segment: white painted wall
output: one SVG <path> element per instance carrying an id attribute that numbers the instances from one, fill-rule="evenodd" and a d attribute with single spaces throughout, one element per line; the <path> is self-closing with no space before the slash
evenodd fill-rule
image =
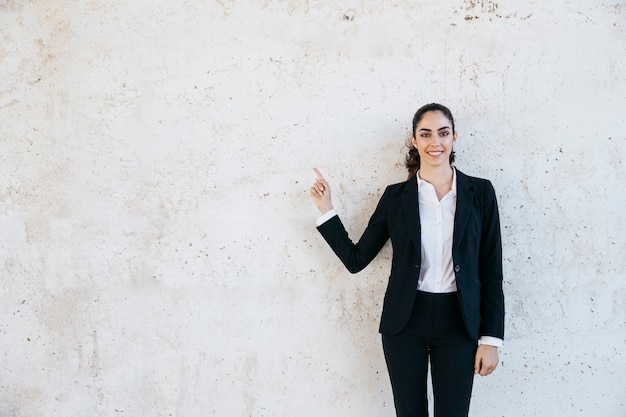
<path id="1" fill-rule="evenodd" d="M 331 181 L 337 207 L 356 239 L 386 185 L 406 178 L 401 164 L 412 115 L 420 105 L 436 100 L 449 106 L 457 116 L 459 169 L 492 179 L 500 201 L 504 240 L 507 307 L 507 338 L 496 374 L 476 381 L 472 417 L 561 416 L 622 417 L 626 415 L 625 157 L 626 153 L 626 2 L 594 0 L 563 1 L 469 0 L 417 1 L 212 1 L 0 0 L 0 417 L 60 416 L 270 416 L 394 416 L 394 410 L 377 329 L 390 258 L 389 247 L 360 275 L 348 275 L 314 229 L 315 209 L 307 194 L 317 165 Z"/>

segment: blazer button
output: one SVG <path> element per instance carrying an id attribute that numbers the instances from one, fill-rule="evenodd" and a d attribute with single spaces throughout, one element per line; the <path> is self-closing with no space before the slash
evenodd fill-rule
<path id="1" fill-rule="evenodd" d="M 459 272 L 461 268 L 459 265 L 457 265 L 454 267 L 454 271 L 456 272 Z"/>

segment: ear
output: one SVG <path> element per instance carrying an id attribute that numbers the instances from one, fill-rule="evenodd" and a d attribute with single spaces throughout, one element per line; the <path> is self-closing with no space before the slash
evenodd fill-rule
<path id="1" fill-rule="evenodd" d="M 453 135 L 453 142 L 454 144 L 457 140 L 457 131 L 455 131 Z"/>
<path id="2" fill-rule="evenodd" d="M 414 133 L 411 137 L 411 141 L 414 147 L 417 149 L 417 143 Z"/>

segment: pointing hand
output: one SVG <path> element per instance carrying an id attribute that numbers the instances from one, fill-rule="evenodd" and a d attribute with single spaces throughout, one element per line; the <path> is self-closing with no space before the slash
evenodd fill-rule
<path id="1" fill-rule="evenodd" d="M 317 178 L 310 190 L 310 194 L 313 201 L 322 214 L 324 214 L 333 208 L 331 200 L 331 193 L 329 185 L 321 173 L 317 168 L 313 168 Z"/>

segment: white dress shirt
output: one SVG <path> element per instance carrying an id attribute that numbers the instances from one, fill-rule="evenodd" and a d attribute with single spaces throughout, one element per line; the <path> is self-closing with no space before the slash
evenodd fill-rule
<path id="1" fill-rule="evenodd" d="M 418 200 L 421 231 L 421 263 L 417 288 L 418 290 L 431 293 L 449 293 L 457 291 L 452 256 L 452 248 L 457 196 L 456 189 L 456 173 L 453 169 L 453 178 L 451 190 L 439 201 L 434 186 L 428 182 L 421 179 L 418 172 L 416 176 L 418 185 Z"/>

